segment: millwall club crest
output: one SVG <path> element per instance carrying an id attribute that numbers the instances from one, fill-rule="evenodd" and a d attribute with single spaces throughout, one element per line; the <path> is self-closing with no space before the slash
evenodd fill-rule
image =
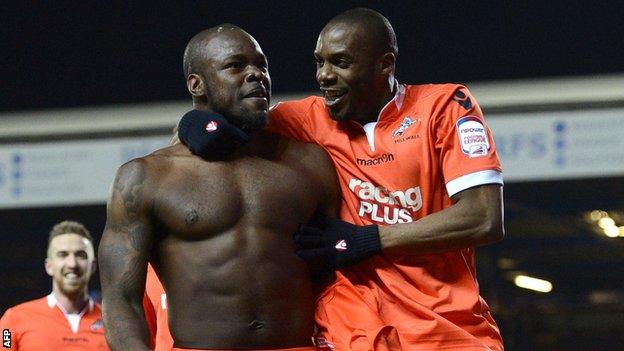
<path id="1" fill-rule="evenodd" d="M 398 128 L 393 131 L 392 136 L 393 138 L 404 135 L 405 130 L 415 123 L 411 118 L 410 116 L 406 116 L 401 124 Z"/>

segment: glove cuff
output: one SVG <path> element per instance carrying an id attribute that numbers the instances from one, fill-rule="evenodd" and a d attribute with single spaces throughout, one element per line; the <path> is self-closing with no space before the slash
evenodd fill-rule
<path id="1" fill-rule="evenodd" d="M 187 118 L 185 113 L 185 116 L 179 121 L 178 128 L 178 137 L 181 142 L 185 145 L 188 145 L 187 142 L 188 133 L 192 123 L 192 118 Z"/>
<path id="2" fill-rule="evenodd" d="M 353 240 L 357 249 L 358 253 L 366 256 L 367 257 L 381 252 L 381 242 L 379 234 L 379 229 L 377 225 L 370 225 L 358 228 L 356 232 L 353 236 Z"/>

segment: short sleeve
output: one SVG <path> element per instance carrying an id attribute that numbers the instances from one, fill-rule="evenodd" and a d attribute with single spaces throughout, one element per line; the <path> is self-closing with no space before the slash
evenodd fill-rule
<path id="1" fill-rule="evenodd" d="M 491 131 L 487 125 L 480 108 L 476 100 L 464 86 L 455 86 L 441 101 L 442 107 L 437 109 L 437 116 L 433 120 L 433 132 L 435 136 L 435 147 L 438 154 L 448 194 L 452 196 L 458 192 L 472 187 L 487 184 L 503 184 L 502 171 Z"/>

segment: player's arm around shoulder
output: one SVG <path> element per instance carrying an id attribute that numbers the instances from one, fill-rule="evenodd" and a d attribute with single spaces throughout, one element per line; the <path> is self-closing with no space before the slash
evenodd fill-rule
<path id="1" fill-rule="evenodd" d="M 119 168 L 112 186 L 107 206 L 107 220 L 98 251 L 103 300 L 103 314 L 107 341 L 112 350 L 149 350 L 149 334 L 142 306 L 148 260 L 153 238 L 152 224 L 150 218 L 152 207 L 152 192 L 156 191 L 154 182 L 155 174 L 153 163 L 149 156 L 130 161 Z"/>
<path id="2" fill-rule="evenodd" d="M 341 199 L 341 195 L 337 175 L 334 164 L 327 152 L 320 146 L 313 144 L 304 144 L 309 151 L 309 155 L 305 161 L 317 184 L 320 192 L 323 194 L 318 210 L 325 215 L 336 218 L 338 217 Z"/>

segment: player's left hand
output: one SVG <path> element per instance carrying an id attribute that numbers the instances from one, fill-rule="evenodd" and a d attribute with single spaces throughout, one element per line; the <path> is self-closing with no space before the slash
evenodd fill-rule
<path id="1" fill-rule="evenodd" d="M 326 217 L 322 219 L 325 224 L 321 227 L 302 225 L 296 233 L 294 237 L 297 247 L 297 255 L 306 260 L 323 259 L 330 270 L 334 270 L 352 265 L 382 251 L 378 227 L 377 225 L 358 226 L 333 218 Z"/>
<path id="2" fill-rule="evenodd" d="M 222 115 L 212 112 L 200 110 L 191 110 L 184 115 L 180 121 L 178 127 L 178 136 L 181 142 L 188 147 L 192 153 L 208 160 L 223 159 L 232 153 L 232 151 L 249 140 L 249 136 L 243 131 L 230 122 Z"/>

